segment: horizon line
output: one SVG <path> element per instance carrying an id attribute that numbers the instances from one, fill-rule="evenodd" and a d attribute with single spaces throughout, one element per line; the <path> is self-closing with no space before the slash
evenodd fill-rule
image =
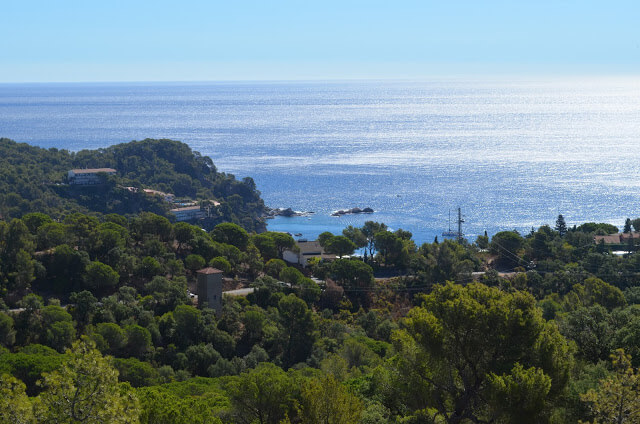
<path id="1" fill-rule="evenodd" d="M 542 73 L 532 74 L 510 73 L 498 73 L 435 75 L 415 77 L 351 77 L 337 78 L 333 77 L 323 78 L 265 78 L 227 79 L 223 78 L 217 79 L 161 79 L 139 80 L 135 79 L 109 80 L 64 80 L 48 81 L 44 80 L 38 81 L 0 81 L 0 85 L 57 84 L 152 84 L 156 83 L 165 84 L 229 83 L 268 83 L 343 82 L 427 82 L 437 80 L 490 80 L 494 79 L 513 80 L 561 80 L 569 78 L 594 79 L 615 79 L 640 78 L 640 72 L 633 73 L 629 72 L 613 72 L 611 73 Z"/>

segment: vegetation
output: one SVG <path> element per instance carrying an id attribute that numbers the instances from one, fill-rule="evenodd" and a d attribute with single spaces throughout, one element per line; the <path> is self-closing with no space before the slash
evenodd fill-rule
<path id="1" fill-rule="evenodd" d="M 211 216 L 202 223 L 204 227 L 211 228 L 220 222 L 233 222 L 249 230 L 264 230 L 264 204 L 252 179 L 247 177 L 238 182 L 233 175 L 218 172 L 210 158 L 193 151 L 186 144 L 170 140 L 144 140 L 115 145 L 102 149 L 73 152 L 52 148 L 48 150 L 0 138 L 0 216 L 7 220 L 36 212 L 47 214 L 53 219 L 45 237 L 63 237 L 54 222 L 74 212 L 87 213 L 131 215 L 146 211 L 172 218 L 168 211 L 172 206 L 159 197 L 145 194 L 141 189 L 153 189 L 173 194 L 178 198 L 219 202 L 221 206 L 210 208 Z M 102 187 L 67 185 L 67 171 L 78 168 L 112 168 L 117 170 L 117 176 L 107 176 Z M 38 225 L 40 218 L 34 216 L 29 224 Z"/>
<path id="2" fill-rule="evenodd" d="M 347 227 L 342 235 L 324 234 L 320 241 L 340 258 L 333 261 L 311 261 L 308 269 L 290 266 L 282 260 L 283 251 L 296 248 L 290 235 L 272 232 L 256 233 L 252 202 L 231 200 L 243 186 L 249 198 L 258 194 L 248 181 L 238 182 L 207 165 L 208 161 L 172 142 L 143 141 L 94 152 L 45 151 L 7 142 L 7 164 L 18 150 L 28 169 L 29 157 L 49 159 L 47 175 L 62 174 L 71 166 L 110 166 L 124 171 L 118 184 L 154 184 L 154 188 L 227 202 L 230 213 L 208 230 L 149 211 L 120 214 L 83 210 L 82 201 L 60 194 L 70 187 L 36 186 L 36 197 L 21 203 L 3 203 L 0 236 L 0 422 L 23 423 L 65 422 L 182 423 L 512 423 L 637 422 L 638 366 L 640 359 L 640 258 L 633 244 L 624 256 L 613 255 L 606 244 L 595 243 L 593 236 L 613 230 L 608 224 L 588 223 L 570 228 L 563 218 L 524 235 L 509 231 L 479 237 L 475 244 L 447 240 L 416 246 L 409 231 L 391 231 L 383 224 L 369 221 L 361 228 Z M 195 290 L 196 270 L 211 265 L 223 271 L 226 285 L 254 287 L 247 297 L 225 297 L 221 313 L 196 306 L 189 292 Z M 144 154 L 172 163 L 164 178 L 154 174 Z M 190 189 L 187 179 L 179 192 L 178 175 L 192 175 Z M 367 252 L 363 259 L 351 255 L 357 248 Z M 141 153 L 136 166 L 127 159 Z M 46 197 L 51 207 L 36 207 Z M 231 191 L 219 194 L 225 183 Z"/>

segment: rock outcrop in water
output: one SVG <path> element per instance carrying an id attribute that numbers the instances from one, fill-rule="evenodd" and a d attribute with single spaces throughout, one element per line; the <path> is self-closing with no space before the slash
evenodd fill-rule
<path id="1" fill-rule="evenodd" d="M 309 216 L 315 213 L 311 211 L 295 211 L 290 207 L 288 208 L 281 208 L 269 209 L 266 214 L 266 218 L 273 218 L 276 216 L 290 217 L 294 217 Z"/>
<path id="2" fill-rule="evenodd" d="M 339 210 L 332 213 L 331 216 L 337 217 L 345 215 L 356 214 L 360 214 L 364 213 L 369 214 L 374 212 L 373 208 L 368 207 L 361 209 L 357 207 L 355 207 L 350 209 L 344 210 Z"/>

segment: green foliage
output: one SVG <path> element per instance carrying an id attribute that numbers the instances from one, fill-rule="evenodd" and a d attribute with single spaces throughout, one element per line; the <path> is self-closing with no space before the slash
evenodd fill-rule
<path id="1" fill-rule="evenodd" d="M 270 276 L 275 278 L 279 278 L 280 273 L 287 267 L 286 263 L 281 259 L 271 259 L 265 263 L 265 273 Z"/>
<path id="2" fill-rule="evenodd" d="M 431 294 L 424 297 L 423 306 L 412 309 L 403 323 L 402 329 L 394 334 L 394 343 L 398 353 L 393 362 L 399 379 L 396 383 L 407 406 L 417 410 L 433 407 L 446 422 L 460 422 L 464 419 L 485 420 L 515 413 L 509 403 L 525 398 L 532 399 L 537 406 L 558 395 L 567 383 L 571 361 L 569 346 L 553 325 L 544 321 L 531 296 L 520 292 L 509 294 L 478 284 L 463 287 L 449 284 L 435 288 Z M 481 399 L 500 399 L 500 395 L 492 394 L 492 388 L 514 397 L 507 403 L 489 404 L 493 412 L 487 411 Z M 552 384 L 547 388 L 545 375 Z"/>
<path id="3" fill-rule="evenodd" d="M 7 347 L 11 347 L 15 341 L 15 337 L 16 333 L 14 327 L 14 320 L 8 315 L 4 313 L 0 312 L 0 345 Z"/>
<path id="4" fill-rule="evenodd" d="M 25 144 L 19 144 L 7 139 L 0 139 L 0 167 L 4 178 L 0 178 L 0 215 L 13 218 L 29 213 L 40 212 L 58 218 L 69 211 L 132 214 L 147 211 L 168 216 L 169 205 L 155 196 L 146 195 L 142 190 L 130 191 L 125 186 L 156 188 L 183 197 L 220 200 L 221 205 L 204 224 L 210 228 L 225 220 L 241 224 L 251 230 L 264 229 L 263 213 L 264 205 L 252 179 L 248 177 L 238 182 L 232 174 L 218 173 L 210 158 L 193 151 L 185 144 L 170 140 L 146 140 L 120 144 L 92 151 L 86 150 L 74 153 L 63 150 L 51 149 L 47 150 Z M 71 168 L 113 167 L 118 173 L 99 188 L 61 185 Z M 29 216 L 30 228 L 36 228 L 42 223 L 37 216 Z"/>
<path id="5" fill-rule="evenodd" d="M 90 290 L 95 291 L 100 291 L 116 287 L 117 284 L 120 278 L 119 274 L 109 266 L 98 261 L 90 263 L 87 267 L 85 272 L 84 279 L 85 286 Z"/>
<path id="6" fill-rule="evenodd" d="M 633 423 L 640 422 L 640 381 L 638 372 L 631 367 L 630 358 L 622 349 L 618 349 L 611 357 L 615 372 L 612 377 L 601 380 L 597 390 L 592 389 L 580 397 L 589 404 L 594 423 Z"/>
<path id="7" fill-rule="evenodd" d="M 64 356 L 59 354 L 54 350 L 45 346 L 38 345 L 36 346 L 32 345 L 24 348 L 20 351 L 15 353 L 5 353 L 0 355 L 0 374 L 10 374 L 22 381 L 27 385 L 27 391 L 29 395 L 33 395 L 37 393 L 36 381 L 42 378 L 43 374 L 58 369 L 64 360 Z"/>
<path id="8" fill-rule="evenodd" d="M 352 255 L 355 249 L 356 249 L 356 245 L 348 238 L 344 236 L 334 236 L 325 243 L 324 247 L 327 252 L 336 254 L 341 258 L 346 255 Z"/>
<path id="9" fill-rule="evenodd" d="M 186 268 L 194 272 L 200 269 L 204 268 L 204 267 L 206 263 L 205 259 L 201 256 L 196 254 L 190 254 L 192 255 L 188 255 L 185 259 L 185 264 Z"/>
<path id="10" fill-rule="evenodd" d="M 571 291 L 567 295 L 565 299 L 565 304 L 567 309 L 574 308 L 580 306 L 588 306 L 598 304 L 609 310 L 627 305 L 624 295 L 621 290 L 605 282 L 598 278 L 591 277 L 586 279 L 583 283 L 574 285 Z"/>
<path id="11" fill-rule="evenodd" d="M 243 228 L 238 225 L 231 223 L 221 223 L 216 226 L 211 233 L 212 239 L 217 242 L 232 245 L 241 250 L 246 250 L 249 240 L 249 235 Z"/>
<path id="12" fill-rule="evenodd" d="M 115 358 L 113 361 L 113 366 L 117 369 L 119 376 L 119 381 L 129 383 L 133 387 L 151 386 L 158 383 L 159 379 L 159 373 L 150 363 L 139 360 L 135 358 Z"/>
<path id="13" fill-rule="evenodd" d="M 277 424 L 281 422 L 294 407 L 293 390 L 291 378 L 280 368 L 271 363 L 265 363 L 230 380 L 227 389 L 232 407 L 232 415 L 237 422 L 246 423 Z"/>
<path id="14" fill-rule="evenodd" d="M 93 344 L 85 340 L 74 344 L 73 348 L 67 352 L 69 359 L 56 371 L 45 374 L 41 383 L 44 390 L 38 397 L 35 404 L 36 415 L 39 421 L 44 422 L 69 423 L 138 423 L 139 409 L 138 402 L 132 391 L 126 387 L 118 384 L 118 374 L 107 358 L 102 357 Z"/>
<path id="15" fill-rule="evenodd" d="M 309 310 L 305 302 L 294 295 L 290 294 L 279 301 L 278 305 L 278 309 L 280 317 L 280 323 L 283 328 L 283 349 L 282 358 L 283 366 L 287 368 L 295 364 L 306 360 L 310 353 L 314 340 L 313 331 L 315 326 L 313 322 L 311 310 Z"/>
<path id="16" fill-rule="evenodd" d="M 122 349 L 127 345 L 127 335 L 121 327 L 114 323 L 100 323 L 96 325 L 95 334 L 99 335 L 102 342 L 102 346 L 97 342 L 99 348 L 104 352 L 113 355 L 120 354 Z"/>
<path id="17" fill-rule="evenodd" d="M 148 304 L 158 316 L 175 309 L 179 305 L 188 303 L 189 299 L 187 295 L 187 289 L 185 279 L 174 279 L 170 280 L 164 277 L 157 276 L 144 286 L 144 291 L 151 296 L 150 300 Z"/>
<path id="18" fill-rule="evenodd" d="M 535 424 L 545 421 L 547 410 L 547 400 L 551 387 L 551 378 L 540 369 L 532 367 L 525 370 L 521 364 L 516 363 L 510 373 L 499 376 L 491 373 L 488 379 L 489 391 L 491 398 L 490 404 L 494 407 L 493 415 L 504 417 L 508 422 L 527 423 Z"/>
<path id="19" fill-rule="evenodd" d="M 7 374 L 2 374 L 0 377 L 0 424 L 30 424 L 35 423 L 32 406 L 31 402 L 27 396 L 25 390 L 25 385 L 19 380 Z"/>
<path id="20" fill-rule="evenodd" d="M 218 416 L 227 405 L 228 401 L 226 397 L 216 389 L 211 387 L 203 388 L 190 380 L 187 384 L 192 389 L 183 394 L 175 384 L 141 388 L 136 391 L 137 396 L 140 400 L 141 408 L 140 423 L 145 424 L 189 424 L 194 423 L 223 424 Z"/>
<path id="21" fill-rule="evenodd" d="M 516 231 L 504 231 L 495 234 L 492 238 L 489 247 L 491 253 L 498 255 L 499 261 L 506 266 L 513 266 L 522 265 L 521 261 L 518 257 L 519 251 L 523 246 L 524 240 Z"/>
<path id="22" fill-rule="evenodd" d="M 369 302 L 367 289 L 371 288 L 374 282 L 372 269 L 368 264 L 356 259 L 338 259 L 333 262 L 330 267 L 330 275 L 332 279 L 342 286 L 354 305 L 362 305 L 367 306 Z"/>
<path id="23" fill-rule="evenodd" d="M 280 280 L 287 284 L 293 286 L 297 286 L 303 280 L 304 276 L 299 270 L 293 267 L 286 267 L 280 271 L 279 276 Z"/>
<path id="24" fill-rule="evenodd" d="M 555 229 L 562 238 L 567 232 L 567 226 L 564 218 L 562 214 L 559 214 L 556 221 Z"/>
<path id="25" fill-rule="evenodd" d="M 301 391 L 302 419 L 304 423 L 315 424 L 355 424 L 359 423 L 363 408 L 362 402 L 330 374 L 320 379 L 313 379 L 304 384 Z"/>
<path id="26" fill-rule="evenodd" d="M 230 275 L 232 271 L 232 267 L 228 260 L 221 256 L 219 256 L 214 258 L 209 262 L 209 266 L 220 270 L 226 275 Z"/>

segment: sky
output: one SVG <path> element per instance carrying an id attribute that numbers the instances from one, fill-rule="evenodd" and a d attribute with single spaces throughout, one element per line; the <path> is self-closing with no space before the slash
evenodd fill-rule
<path id="1" fill-rule="evenodd" d="M 171 0 L 137 1 L 4 0 L 0 9 L 0 82 L 161 81 L 352 79 L 356 78 L 393 79 L 488 75 L 640 75 L 640 1 L 497 0 L 381 1 L 374 0 L 220 1 Z"/>

